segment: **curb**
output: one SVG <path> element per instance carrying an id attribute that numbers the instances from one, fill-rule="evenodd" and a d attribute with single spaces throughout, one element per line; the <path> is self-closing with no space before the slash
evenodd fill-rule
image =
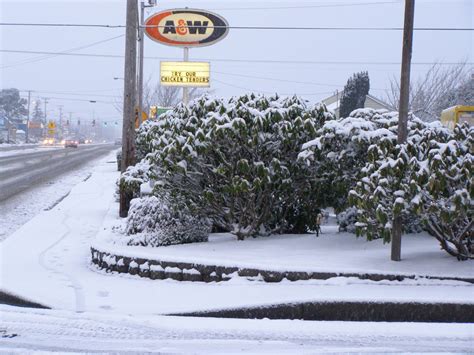
<path id="1" fill-rule="evenodd" d="M 313 302 L 280 304 L 268 306 L 241 308 L 236 308 L 210 311 L 169 314 L 171 316 L 231 318 L 250 319 L 292 319 L 322 321 L 359 321 L 382 322 L 432 322 L 455 323 L 474 323 L 474 304 L 436 303 L 417 303 L 371 302 L 343 302 Z"/>
<path id="2" fill-rule="evenodd" d="M 101 251 L 91 246 L 92 263 L 96 265 L 101 269 L 110 272 L 126 273 L 132 275 L 153 279 L 163 279 L 170 278 L 179 281 L 193 281 L 200 282 L 227 281 L 237 274 L 239 277 L 260 278 L 266 282 L 279 282 L 285 279 L 290 281 L 311 280 L 325 280 L 336 277 L 353 277 L 365 280 L 378 281 L 386 280 L 389 281 L 402 281 L 408 279 L 427 279 L 445 281 L 460 281 L 474 284 L 474 278 L 448 277 L 440 277 L 413 275 L 381 274 L 365 273 L 310 272 L 296 271 L 283 272 L 250 268 L 228 267 L 195 263 L 165 261 L 163 260 L 153 260 L 116 255 Z"/>
<path id="3" fill-rule="evenodd" d="M 50 307 L 31 301 L 25 299 L 15 295 L 0 290 L 0 304 L 4 304 L 13 306 L 29 308 L 48 309 L 50 309 Z"/>

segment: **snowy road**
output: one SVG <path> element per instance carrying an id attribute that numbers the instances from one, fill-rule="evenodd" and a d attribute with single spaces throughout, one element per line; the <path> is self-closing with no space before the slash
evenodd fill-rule
<path id="1" fill-rule="evenodd" d="M 415 352 L 471 352 L 473 344 L 473 325 L 467 324 L 387 323 L 345 322 L 314 322 L 291 320 L 272 321 L 268 320 L 247 320 L 150 316 L 108 315 L 97 313 L 76 313 L 67 311 L 26 309 L 0 305 L 2 320 L 0 327 L 0 352 L 17 353 L 31 353 L 35 351 L 55 351 L 59 352 L 76 351 L 119 353 L 131 352 L 172 354 L 177 353 L 254 353 L 283 354 Z"/>
<path id="2" fill-rule="evenodd" d="M 91 145 L 89 146 L 80 146 L 76 149 L 49 149 L 42 151 L 36 151 L 25 153 L 20 151 L 19 154 L 10 154 L 6 156 L 0 156 L 0 201 L 5 200 L 24 190 L 29 188 L 41 181 L 52 178 L 69 171 L 80 165 L 108 152 L 116 147 L 109 145 Z"/>

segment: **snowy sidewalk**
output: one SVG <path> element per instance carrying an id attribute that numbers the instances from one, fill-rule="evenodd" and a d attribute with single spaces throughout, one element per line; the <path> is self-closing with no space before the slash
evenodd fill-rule
<path id="1" fill-rule="evenodd" d="M 42 212 L 0 244 L 1 266 L 1 289 L 57 309 L 76 311 L 134 314 L 164 314 L 292 302 L 319 301 L 431 302 L 474 303 L 474 288 L 472 284 L 456 281 L 423 280 L 389 281 L 378 282 L 349 278 L 272 283 L 235 278 L 227 282 L 183 282 L 171 280 L 151 280 L 133 276 L 102 272 L 90 263 L 90 247 L 99 233 L 110 233 L 109 227 L 119 222 L 116 202 L 113 197 L 117 172 L 112 154 L 101 160 L 90 179 L 77 185 L 65 199 L 51 210 Z M 416 272 L 418 267 L 424 272 L 442 273 L 452 275 L 473 275 L 472 262 L 459 262 L 439 251 L 435 241 L 426 237 L 405 237 L 403 247 L 404 261 L 395 264 L 388 261 L 389 245 L 369 243 L 349 235 L 328 234 L 329 229 L 323 230 L 323 236 L 317 239 L 309 235 L 250 239 L 243 242 L 237 242 L 224 235 L 213 237 L 211 243 L 178 246 L 138 251 L 142 253 L 166 255 L 178 259 L 182 258 L 258 266 L 262 264 L 284 269 L 316 268 L 333 270 L 352 267 L 358 270 L 390 268 L 398 272 Z"/>

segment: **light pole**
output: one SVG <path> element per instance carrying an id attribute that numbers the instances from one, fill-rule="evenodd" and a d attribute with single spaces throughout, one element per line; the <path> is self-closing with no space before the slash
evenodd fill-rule
<path id="1" fill-rule="evenodd" d="M 28 107 L 27 120 L 25 136 L 25 142 L 28 143 L 29 143 L 29 132 L 30 114 L 30 110 L 31 94 L 31 90 L 29 90 L 28 93 Z"/>
<path id="2" fill-rule="evenodd" d="M 156 6 L 156 0 L 148 0 L 148 5 L 145 5 L 144 1 L 141 1 L 140 12 L 140 17 L 139 42 L 139 57 L 138 66 L 139 64 L 138 73 L 138 81 L 137 86 L 138 100 L 137 98 L 138 104 L 138 117 L 139 123 L 142 123 L 142 115 L 141 113 L 143 109 L 143 78 L 144 56 L 144 12 L 145 8 L 152 7 Z"/>

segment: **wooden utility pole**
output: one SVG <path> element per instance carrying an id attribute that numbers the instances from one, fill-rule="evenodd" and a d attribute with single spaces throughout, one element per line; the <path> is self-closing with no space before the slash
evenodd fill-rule
<path id="1" fill-rule="evenodd" d="M 123 114 L 122 149 L 122 155 L 121 172 L 125 171 L 127 167 L 135 163 L 135 109 L 137 97 L 136 92 L 136 86 L 137 70 L 136 66 L 137 56 L 137 45 L 136 41 L 138 33 L 138 7 L 137 0 L 127 0 L 126 25 L 125 60 L 124 69 L 124 91 Z M 132 196 L 121 188 L 120 191 L 120 209 L 119 213 L 120 217 L 127 217 Z"/>
<path id="2" fill-rule="evenodd" d="M 405 0 L 405 12 L 404 25 L 403 42 L 402 61 L 400 87 L 399 115 L 398 126 L 398 143 L 401 144 L 405 143 L 407 138 L 407 128 L 409 99 L 410 71 L 412 51 L 412 46 L 414 19 L 415 0 Z M 394 218 L 392 225 L 391 246 L 391 260 L 396 261 L 401 261 L 401 255 L 402 217 L 399 216 Z"/>

